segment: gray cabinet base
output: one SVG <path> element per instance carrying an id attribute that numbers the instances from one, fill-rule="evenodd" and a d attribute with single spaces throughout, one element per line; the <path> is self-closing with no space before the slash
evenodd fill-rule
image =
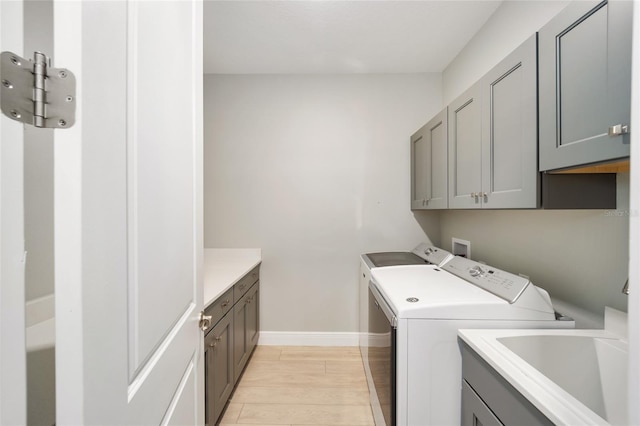
<path id="1" fill-rule="evenodd" d="M 495 425 L 524 425 L 535 426 L 539 425 L 550 426 L 554 424 L 521 394 L 464 342 L 460 341 L 462 356 L 462 364 L 463 388 L 466 384 L 470 388 L 462 392 L 462 426 L 468 426 L 480 424 Z"/>

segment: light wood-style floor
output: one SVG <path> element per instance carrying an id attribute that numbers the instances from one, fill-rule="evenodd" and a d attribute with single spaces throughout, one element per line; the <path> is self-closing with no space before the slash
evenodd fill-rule
<path id="1" fill-rule="evenodd" d="M 234 425 L 238 424 L 292 426 L 305 425 L 342 426 L 374 425 L 369 402 L 368 390 L 360 353 L 358 347 L 294 347 L 258 346 L 221 420 L 221 425 Z"/>

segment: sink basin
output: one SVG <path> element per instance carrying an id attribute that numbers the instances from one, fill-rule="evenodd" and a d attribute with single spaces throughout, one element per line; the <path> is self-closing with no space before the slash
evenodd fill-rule
<path id="1" fill-rule="evenodd" d="M 499 342 L 610 424 L 627 424 L 627 372 L 628 344 L 620 339 L 588 336 L 554 335 L 532 335 L 528 336 L 516 336 L 497 338 Z"/>
<path id="2" fill-rule="evenodd" d="M 496 329 L 486 330 L 472 329 L 459 331 L 458 336 L 467 344 L 521 394 L 554 424 L 579 425 L 628 425 L 628 363 L 627 314 L 610 308 L 605 308 L 605 330 L 540 330 Z"/>

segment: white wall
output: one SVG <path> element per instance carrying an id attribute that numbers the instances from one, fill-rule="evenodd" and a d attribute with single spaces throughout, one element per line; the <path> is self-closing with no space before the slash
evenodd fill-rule
<path id="1" fill-rule="evenodd" d="M 566 0 L 543 1 L 537 0 L 507 0 L 496 10 L 492 16 L 443 72 L 443 97 L 445 106 L 479 79 L 502 59 L 538 30 L 570 2 Z"/>
<path id="2" fill-rule="evenodd" d="M 441 235 L 443 248 L 450 247 L 451 236 L 470 240 L 472 244 L 472 257 L 505 269 L 529 275 L 534 283 L 549 290 L 552 295 L 576 304 L 602 316 L 605 304 L 626 311 L 627 299 L 620 291 L 627 277 L 629 221 L 629 174 L 618 174 L 618 209 L 614 211 L 592 210 L 569 211 L 445 211 L 441 217 Z M 530 2 L 506 1 L 473 40 L 443 72 L 443 96 L 446 102 L 457 96 L 529 36 L 541 27 L 564 6 L 566 2 Z"/>
<path id="3" fill-rule="evenodd" d="M 302 331 L 347 332 L 357 330 L 357 281 L 360 253 L 379 250 L 407 250 L 424 239 L 425 235 L 419 223 L 438 240 L 438 214 L 420 214 L 416 220 L 410 210 L 409 187 L 409 136 L 425 123 L 442 105 L 441 78 L 439 74 L 412 75 L 244 76 L 205 75 L 205 247 L 261 247 L 263 255 L 261 278 L 261 328 L 265 331 Z"/>

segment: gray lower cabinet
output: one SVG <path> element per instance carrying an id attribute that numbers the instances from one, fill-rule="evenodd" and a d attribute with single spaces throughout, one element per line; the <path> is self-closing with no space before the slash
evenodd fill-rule
<path id="1" fill-rule="evenodd" d="M 461 425 L 464 426 L 504 426 L 503 425 L 488 407 L 469 385 L 466 381 L 463 380 L 462 385 L 462 408 Z"/>
<path id="2" fill-rule="evenodd" d="M 214 327 L 205 334 L 205 421 L 207 426 L 216 425 L 236 384 L 242 373 L 257 343 L 259 335 L 259 265 L 242 278 L 231 288 L 205 309 L 205 315 L 212 315 Z"/>
<path id="3" fill-rule="evenodd" d="M 259 304 L 259 284 L 255 283 L 235 305 L 233 309 L 233 328 L 234 342 L 233 361 L 235 374 L 234 375 L 234 381 L 238 380 L 257 342 L 258 336 L 258 324 L 259 314 L 258 310 Z"/>
<path id="4" fill-rule="evenodd" d="M 233 389 L 235 381 L 234 376 L 233 361 L 233 335 L 232 322 L 233 312 L 229 311 L 205 337 L 205 380 L 206 384 L 205 389 L 205 420 L 207 425 L 213 426 L 216 422 L 222 411 Z"/>
<path id="5" fill-rule="evenodd" d="M 630 143 L 629 134 L 615 134 L 630 121 L 632 13 L 633 1 L 576 1 L 571 3 L 539 31 L 539 90 L 540 172 L 628 157 L 630 153 Z"/>
<path id="6" fill-rule="evenodd" d="M 411 210 L 435 209 L 444 209 L 448 208 L 447 161 L 448 134 L 447 129 L 447 109 L 445 108 L 414 134 L 411 138 L 411 191 L 412 197 Z"/>
<path id="7" fill-rule="evenodd" d="M 449 105 L 449 208 L 535 208 L 539 206 L 539 177 L 537 165 L 537 94 L 536 90 L 537 66 L 537 38 L 533 35 L 491 70 L 479 81 Z"/>
<path id="8" fill-rule="evenodd" d="M 465 343 L 459 340 L 462 354 L 461 426 L 523 425 L 534 426 L 550 426 L 554 424 Z"/>

